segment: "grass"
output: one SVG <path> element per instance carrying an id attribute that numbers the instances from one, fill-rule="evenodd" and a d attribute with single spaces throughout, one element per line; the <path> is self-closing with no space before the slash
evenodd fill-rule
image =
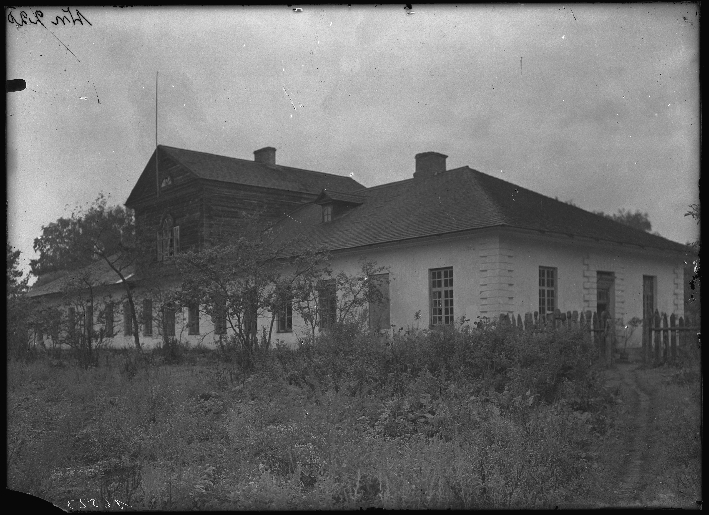
<path id="1" fill-rule="evenodd" d="M 64 506 L 73 499 L 118 500 L 137 509 L 292 509 L 381 507 L 386 508 L 485 508 L 565 506 L 594 496 L 588 490 L 599 486 L 599 452 L 612 433 L 615 406 L 612 396 L 601 388 L 592 352 L 577 333 L 522 337 L 501 327 L 441 334 L 417 333 L 388 344 L 364 337 L 345 340 L 338 334 L 300 351 L 275 350 L 247 374 L 235 364 L 219 361 L 217 353 L 185 352 L 181 365 L 147 364 L 128 368 L 126 355 L 105 353 L 98 368 L 82 370 L 72 364 L 46 360 L 8 363 L 8 486 Z M 670 424 L 692 414 L 678 411 L 660 422 Z M 667 389 L 667 403 L 676 392 Z"/>

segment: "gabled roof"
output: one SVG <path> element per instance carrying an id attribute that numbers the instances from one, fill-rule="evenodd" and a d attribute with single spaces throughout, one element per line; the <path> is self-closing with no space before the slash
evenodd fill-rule
<path id="1" fill-rule="evenodd" d="M 363 188 L 363 186 L 350 177 L 248 160 L 177 148 L 159 144 L 158 149 L 161 158 L 166 157 L 179 164 L 199 179 L 275 189 L 317 194 L 324 188 L 347 192 Z M 153 177 L 149 183 L 154 192 L 155 152 L 140 177 L 149 174 Z M 127 206 L 138 199 L 140 186 L 149 182 L 138 180 L 126 202 Z"/>
<path id="2" fill-rule="evenodd" d="M 314 244 L 337 250 L 463 231 L 496 227 L 510 227 L 557 233 L 680 252 L 686 251 L 683 245 L 624 225 L 576 207 L 469 168 L 463 167 L 432 176 L 410 179 L 353 192 L 356 196 L 364 198 L 364 202 L 337 219 L 326 223 L 322 222 L 320 206 L 310 203 L 296 209 L 276 225 L 277 238 L 285 240 L 297 237 L 305 237 Z"/>

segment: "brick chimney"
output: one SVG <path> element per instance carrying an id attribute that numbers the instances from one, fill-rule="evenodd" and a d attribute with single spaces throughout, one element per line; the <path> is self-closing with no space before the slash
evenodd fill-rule
<path id="1" fill-rule="evenodd" d="M 265 147 L 258 150 L 254 151 L 254 161 L 257 162 L 266 164 L 275 165 L 276 163 L 275 154 L 276 156 L 276 149 L 272 147 Z"/>
<path id="2" fill-rule="evenodd" d="M 415 156 L 416 163 L 414 175 L 413 173 L 414 178 L 421 177 L 429 177 L 446 171 L 446 160 L 448 156 L 435 152 L 423 152 L 425 153 L 420 153 Z"/>

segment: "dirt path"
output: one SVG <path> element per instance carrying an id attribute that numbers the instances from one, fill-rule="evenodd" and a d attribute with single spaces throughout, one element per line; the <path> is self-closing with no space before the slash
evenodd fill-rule
<path id="1" fill-rule="evenodd" d="M 621 401 L 618 407 L 615 438 L 605 450 L 608 454 L 603 463 L 607 466 L 603 471 L 605 492 L 600 493 L 598 503 L 604 506 L 623 507 L 690 507 L 684 495 L 674 486 L 673 475 L 669 468 L 662 446 L 667 444 L 667 428 L 663 427 L 669 408 L 667 396 L 661 394 L 663 386 L 663 374 L 660 370 L 649 371 L 640 369 L 640 362 L 618 363 L 605 374 L 605 386 L 612 391 L 618 391 Z"/>
<path id="2" fill-rule="evenodd" d="M 645 473 L 648 469 L 646 462 L 652 450 L 652 446 L 648 438 L 651 425 L 651 397 L 637 385 L 637 364 L 622 363 L 617 365 L 615 370 L 619 376 L 613 380 L 620 381 L 624 387 L 624 401 L 628 406 L 628 418 L 630 422 L 625 428 L 628 437 L 625 441 L 627 453 L 621 475 L 617 478 L 619 486 L 613 492 L 616 506 L 640 506 L 644 488 L 648 483 Z"/>

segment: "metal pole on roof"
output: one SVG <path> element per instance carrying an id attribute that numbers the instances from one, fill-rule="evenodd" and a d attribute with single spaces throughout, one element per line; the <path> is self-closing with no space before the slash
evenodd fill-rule
<path id="1" fill-rule="evenodd" d="M 156 188 L 156 194 L 158 198 L 159 196 L 160 186 L 159 182 L 158 161 L 158 72 L 156 72 L 156 92 L 155 101 L 156 105 L 155 112 L 155 140 L 156 144 L 155 157 Z"/>

